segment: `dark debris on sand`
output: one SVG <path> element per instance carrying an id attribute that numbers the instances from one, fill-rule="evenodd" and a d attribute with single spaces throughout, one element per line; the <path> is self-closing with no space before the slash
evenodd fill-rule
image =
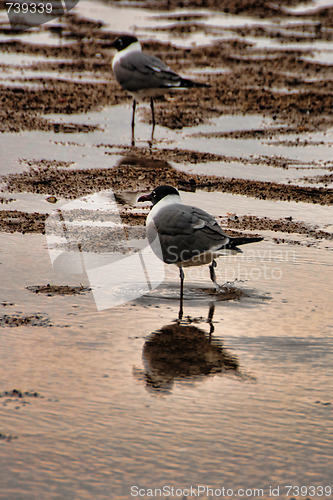
<path id="1" fill-rule="evenodd" d="M 143 49 L 160 57 L 176 71 L 190 75 L 193 68 L 202 70 L 200 79 L 210 84 L 210 88 L 191 89 L 191 92 L 177 93 L 156 102 L 156 112 L 158 124 L 174 129 L 199 124 L 222 114 L 258 114 L 270 117 L 275 125 L 266 128 L 215 133 L 221 138 L 270 138 L 282 134 L 297 134 L 327 129 L 333 125 L 333 93 L 332 88 L 333 66 L 316 61 L 311 50 L 295 49 L 293 42 L 332 42 L 333 7 L 323 7 L 301 15 L 288 13 L 287 7 L 299 4 L 300 0 L 282 0 L 276 3 L 265 0 L 163 0 L 159 1 L 141 0 L 135 4 L 152 9 L 207 8 L 232 14 L 249 16 L 254 19 L 281 20 L 281 24 L 265 26 L 261 23 L 238 27 L 230 27 L 228 36 L 204 46 L 183 48 L 152 40 L 143 43 Z M 50 119 L 49 114 L 68 115 L 87 112 L 131 101 L 130 96 L 123 92 L 113 77 L 110 65 L 114 53 L 106 47 L 118 34 L 105 29 L 103 23 L 83 18 L 71 12 L 55 23 L 36 28 L 62 40 L 70 40 L 71 44 L 48 45 L 27 43 L 21 40 L 8 37 L 0 45 L 0 50 L 11 54 L 26 54 L 45 57 L 44 61 L 35 61 L 22 69 L 22 84 L 0 85 L 0 132 L 18 132 L 24 130 L 42 130 L 67 133 L 90 133 L 97 127 L 88 123 L 65 123 L 54 118 Z M 115 168 L 103 169 L 70 170 L 69 164 L 46 160 L 24 160 L 28 170 L 2 177 L 6 193 L 25 192 L 44 194 L 56 201 L 59 197 L 73 199 L 95 192 L 97 185 L 100 190 L 111 188 L 116 194 L 125 191 L 139 192 L 150 190 L 159 183 L 173 184 L 181 190 L 193 191 L 197 189 L 243 195 L 260 199 L 293 201 L 325 205 L 332 205 L 333 193 L 329 186 L 331 176 L 313 178 L 313 182 L 327 183 L 324 187 L 310 186 L 306 187 L 242 179 L 187 174 L 172 168 L 169 162 L 245 161 L 238 157 L 176 149 L 151 151 L 137 148 L 124 151 L 125 157 Z M 0 231 L 44 234 L 46 214 L 0 210 Z M 201 14 L 196 15 L 173 12 L 169 19 L 174 21 L 171 29 L 185 34 L 199 29 L 209 36 L 214 28 L 197 24 Z M 301 232 L 309 229 L 273 222 L 254 221 L 243 217 L 241 229 L 282 229 L 288 232 Z M 246 162 L 288 169 L 288 162 L 285 158 L 261 157 Z M 280 48 L 257 47 L 246 40 L 247 36 L 264 38 L 279 41 Z M 144 215 L 133 215 L 123 212 L 123 220 L 140 225 L 144 223 Z M 52 74 L 47 78 L 30 76 L 32 72 L 44 70 Z M 144 110 L 139 110 L 140 118 L 149 121 L 149 114 Z M 0 197 L 0 204 L 10 203 L 11 199 Z M 286 24 L 285 19 L 297 21 L 297 31 L 294 23 Z M 0 64 L 0 69 L 8 72 L 9 66 Z M 207 61 L 214 72 L 206 72 Z M 3 26 L 0 31 L 7 35 L 8 28 Z M 76 80 L 64 78 L 69 72 Z M 326 238 L 317 231 L 313 236 Z M 24 70 L 30 71 L 25 79 Z M 84 76 L 87 81 L 78 81 Z"/>
<path id="2" fill-rule="evenodd" d="M 32 213 L 28 212 L 24 212 L 16 210 L 0 210 L 0 231 L 11 233 L 19 232 L 24 234 L 27 233 L 36 233 L 45 234 L 45 222 L 48 216 L 47 214 L 40 213 L 34 212 Z"/>
<path id="3" fill-rule="evenodd" d="M 298 23 L 297 35 L 291 28 L 283 29 L 259 26 L 242 27 L 230 29 L 230 38 L 218 41 L 211 45 L 187 48 L 175 47 L 170 43 L 160 43 L 153 41 L 144 44 L 144 50 L 148 50 L 165 60 L 176 71 L 190 72 L 193 67 L 202 69 L 202 78 L 212 86 L 208 89 L 194 89 L 183 94 L 176 93 L 169 98 L 167 106 L 156 103 L 158 123 L 173 129 L 197 124 L 222 113 L 259 113 L 286 120 L 294 129 L 315 130 L 332 126 L 333 95 L 330 81 L 333 71 L 331 66 L 304 58 L 312 51 L 297 50 L 282 45 L 280 49 L 254 48 L 251 44 L 236 37 L 248 35 L 279 39 L 286 42 L 315 40 L 332 41 L 332 31 L 333 7 L 300 16 L 294 15 L 298 22 L 305 19 L 301 30 Z M 26 83 L 38 84 L 38 88 L 1 85 L 0 90 L 0 131 L 41 130 L 51 130 L 55 132 L 89 132 L 95 128 L 88 124 L 63 123 L 47 119 L 50 113 L 74 114 L 99 109 L 103 106 L 112 106 L 131 99 L 120 88 L 112 75 L 110 65 L 113 54 L 105 47 L 118 34 L 103 29 L 102 23 L 80 18 L 77 14 L 71 13 L 59 19 L 59 24 L 40 28 L 73 43 L 56 46 L 32 44 L 10 39 L 1 43 L 1 50 L 11 53 L 23 53 L 60 59 L 58 63 L 36 62 L 26 69 L 57 71 L 53 78 L 26 78 Z M 182 7 L 203 7 L 230 13 L 270 19 L 278 17 L 283 19 L 291 17 L 282 6 L 291 6 L 290 2 L 279 2 L 279 6 L 267 1 L 256 2 L 252 0 L 227 1 L 179 0 L 163 0 L 159 2 L 138 2 L 145 7 L 163 9 L 176 9 Z M 93 76 L 94 82 L 75 82 L 61 78 L 61 72 Z M 195 19 L 186 18 L 186 26 L 175 16 L 175 26 L 179 29 L 196 29 Z M 217 70 L 215 74 L 205 74 L 206 61 Z"/>
<path id="4" fill-rule="evenodd" d="M 48 318 L 48 317 L 43 314 L 37 313 L 25 315 L 20 313 L 9 315 L 0 315 L 0 327 L 11 327 L 9 328 L 16 327 L 25 326 L 44 327 L 53 326 Z"/>
<path id="5" fill-rule="evenodd" d="M 63 295 L 81 295 L 89 292 L 92 288 L 81 285 L 76 286 L 64 285 L 54 285 L 48 284 L 46 285 L 36 285 L 28 286 L 27 289 L 37 294 L 44 294 L 48 296 Z"/>
<path id="6" fill-rule="evenodd" d="M 0 432 L 0 440 L 7 441 L 7 442 L 11 442 L 12 440 L 17 439 L 17 436 L 11 434 L 7 434 L 2 432 Z"/>
<path id="7" fill-rule="evenodd" d="M 158 184 L 172 184 L 182 190 L 191 190 L 200 189 L 208 191 L 219 191 L 227 193 L 238 194 L 261 199 L 293 201 L 325 205 L 333 205 L 333 189 L 321 187 L 305 187 L 280 183 L 221 177 L 210 175 L 202 175 L 190 174 L 176 170 L 165 160 L 157 160 L 130 154 L 119 162 L 118 166 L 108 169 L 60 169 L 49 167 L 32 168 L 21 173 L 4 176 L 2 178 L 6 185 L 5 189 L 9 192 L 23 191 L 69 198 L 75 198 L 95 192 L 97 184 L 100 190 L 111 188 L 114 192 L 131 191 L 138 192 L 152 189 Z"/>
<path id="8" fill-rule="evenodd" d="M 34 398 L 44 398 L 38 392 L 34 391 L 23 391 L 13 388 L 15 389 L 7 391 L 0 392 L 0 398 L 5 398 L 3 397 L 10 398 L 23 398 L 27 397 Z"/>

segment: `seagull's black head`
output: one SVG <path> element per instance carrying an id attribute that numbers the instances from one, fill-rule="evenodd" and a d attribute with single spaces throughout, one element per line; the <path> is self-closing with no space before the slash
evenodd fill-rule
<path id="1" fill-rule="evenodd" d="M 116 48 L 119 51 L 126 49 L 129 46 L 134 43 L 138 42 L 138 40 L 135 36 L 129 35 L 123 35 L 114 40 L 114 41 L 111 46 Z"/>
<path id="2" fill-rule="evenodd" d="M 179 196 L 179 193 L 177 189 L 172 186 L 167 185 L 163 185 L 163 186 L 156 187 L 150 194 L 141 196 L 137 201 L 140 202 L 151 201 L 154 206 L 157 203 L 165 197 L 169 195 L 174 195 Z"/>

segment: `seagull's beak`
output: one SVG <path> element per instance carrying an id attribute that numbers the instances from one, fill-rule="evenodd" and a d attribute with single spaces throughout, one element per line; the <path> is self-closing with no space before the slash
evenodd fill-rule
<path id="1" fill-rule="evenodd" d="M 106 42 L 102 44 L 101 47 L 103 49 L 108 49 L 113 48 L 115 47 L 114 42 Z"/>
<path id="2" fill-rule="evenodd" d="M 142 202 L 151 201 L 151 194 L 146 194 L 148 195 L 143 195 L 138 198 L 137 202 Z"/>
<path id="3" fill-rule="evenodd" d="M 100 46 L 104 49 L 107 49 L 116 48 L 116 43 L 118 39 L 119 38 L 117 38 L 112 41 L 106 41 Z"/>

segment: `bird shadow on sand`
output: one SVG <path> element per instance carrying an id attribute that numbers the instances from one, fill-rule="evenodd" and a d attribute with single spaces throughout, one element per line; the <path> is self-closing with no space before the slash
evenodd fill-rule
<path id="1" fill-rule="evenodd" d="M 215 326 L 213 320 L 215 308 L 215 304 L 210 304 L 207 318 L 186 316 L 160 328 L 149 335 L 143 347 L 142 356 L 144 368 L 133 367 L 133 375 L 139 382 L 144 384 L 147 391 L 155 395 L 170 395 L 176 382 L 187 386 L 203 380 L 207 377 L 218 375 L 230 375 L 241 381 L 256 381 L 253 377 L 244 373 L 240 366 L 237 356 L 224 347 L 222 340 L 214 336 Z"/>

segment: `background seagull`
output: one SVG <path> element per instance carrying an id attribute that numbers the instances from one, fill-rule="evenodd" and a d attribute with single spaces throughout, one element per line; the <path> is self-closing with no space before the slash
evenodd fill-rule
<path id="1" fill-rule="evenodd" d="M 133 104 L 132 127 L 134 129 L 135 117 L 136 101 L 140 101 L 146 97 L 150 97 L 153 127 L 155 126 L 154 103 L 153 98 L 157 96 L 164 95 L 166 91 L 173 89 L 178 89 L 196 87 L 208 87 L 209 85 L 183 78 L 169 68 L 163 61 L 156 57 L 143 52 L 140 42 L 135 36 L 124 35 L 117 38 L 111 45 L 117 49 L 118 53 L 114 56 L 112 66 L 116 79 L 123 89 L 129 91 L 133 97 Z"/>
<path id="2" fill-rule="evenodd" d="M 231 237 L 225 234 L 215 219 L 209 214 L 199 208 L 182 204 L 178 190 L 170 185 L 156 187 L 150 194 L 141 196 L 137 202 L 151 201 L 153 206 L 146 220 L 148 240 L 155 254 L 167 264 L 175 264 L 180 268 L 181 290 L 181 298 L 183 294 L 184 273 L 182 267 L 196 266 L 209 264 L 210 276 L 218 291 L 221 287 L 217 283 L 215 274 L 216 258 L 223 255 L 242 253 L 238 246 L 249 243 L 262 241 L 263 237 Z"/>

